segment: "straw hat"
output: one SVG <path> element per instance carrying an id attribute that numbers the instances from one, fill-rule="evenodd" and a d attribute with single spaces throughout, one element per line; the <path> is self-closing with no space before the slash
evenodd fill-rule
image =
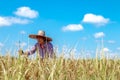
<path id="1" fill-rule="evenodd" d="M 49 37 L 45 36 L 45 31 L 40 30 L 39 29 L 38 34 L 34 35 L 36 34 L 30 34 L 29 37 L 33 39 L 39 39 L 37 38 L 41 37 L 47 41 L 51 41 L 53 40 Z"/>

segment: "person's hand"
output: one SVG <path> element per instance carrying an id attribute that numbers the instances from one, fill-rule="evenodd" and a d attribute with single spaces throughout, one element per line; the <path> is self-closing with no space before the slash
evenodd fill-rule
<path id="1" fill-rule="evenodd" d="M 20 49 L 19 51 L 18 49 L 18 54 L 21 55 L 25 54 L 24 53 L 22 49 Z"/>

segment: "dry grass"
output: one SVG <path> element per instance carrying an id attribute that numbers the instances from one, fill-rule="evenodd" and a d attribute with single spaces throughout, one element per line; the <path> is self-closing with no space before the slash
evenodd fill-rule
<path id="1" fill-rule="evenodd" d="M 26 57 L 23 57 L 21 56 L 17 58 L 12 57 L 8 56 L 4 56 L 3 58 L 1 55 L 0 60 L 0 80 L 120 80 L 120 60 L 116 59 L 110 59 L 108 60 L 104 58 L 104 59 L 70 59 L 64 59 L 63 57 L 52 59 L 43 59 L 43 60 L 36 58 L 35 60 L 31 60 Z"/>

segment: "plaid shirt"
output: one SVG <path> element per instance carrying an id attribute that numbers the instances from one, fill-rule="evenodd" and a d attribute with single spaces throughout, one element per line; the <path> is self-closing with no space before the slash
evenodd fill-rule
<path id="1" fill-rule="evenodd" d="M 38 43 L 35 44 L 29 52 L 28 50 L 28 55 L 34 54 L 36 51 L 38 52 L 41 58 L 47 57 L 45 56 L 52 57 L 53 55 L 53 45 L 49 42 L 46 43 L 42 45 L 41 45 Z"/>

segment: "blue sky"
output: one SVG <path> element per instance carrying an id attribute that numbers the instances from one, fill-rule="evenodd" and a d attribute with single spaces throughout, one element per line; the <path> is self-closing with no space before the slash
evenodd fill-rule
<path id="1" fill-rule="evenodd" d="M 53 41 L 54 42 L 52 42 L 54 46 L 59 48 L 60 49 L 66 46 L 69 49 L 75 47 L 78 56 L 80 51 L 81 53 L 81 50 L 85 51 L 86 54 L 91 54 L 93 57 L 96 50 L 96 48 L 101 48 L 101 43 L 103 39 L 104 49 L 104 51 L 109 53 L 112 55 L 119 55 L 120 49 L 120 16 L 119 18 L 120 11 L 119 6 L 120 8 L 120 4 L 118 0 L 95 0 L 97 1 L 91 0 L 69 0 L 71 1 L 65 0 L 58 0 L 60 1 L 54 0 L 34 0 L 36 1 L 30 0 L 16 0 L 12 1 L 6 0 L 2 0 L 0 3 L 0 51 L 3 52 L 9 50 L 14 50 L 19 47 L 18 46 L 18 42 L 20 41 L 21 46 L 23 49 L 27 49 L 28 47 L 33 45 L 36 41 L 32 39 L 29 39 L 28 36 L 30 34 L 37 34 L 38 30 L 42 30 L 46 31 L 46 36 L 52 37 Z"/>

